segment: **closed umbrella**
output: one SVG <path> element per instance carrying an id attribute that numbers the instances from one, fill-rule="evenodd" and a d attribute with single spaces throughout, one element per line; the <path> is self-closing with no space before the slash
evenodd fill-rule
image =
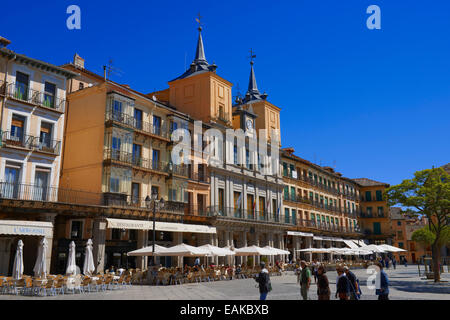
<path id="1" fill-rule="evenodd" d="M 383 244 L 378 246 L 380 247 L 386 251 L 391 252 L 403 252 L 408 251 L 397 247 L 385 244 Z"/>
<path id="2" fill-rule="evenodd" d="M 36 262 L 33 270 L 35 275 L 35 277 L 39 277 L 46 278 L 47 272 L 47 264 L 46 259 L 48 244 L 46 238 L 43 238 L 40 243 L 40 245 L 38 249 L 38 253 Z"/>
<path id="3" fill-rule="evenodd" d="M 83 268 L 83 274 L 86 275 L 92 275 L 92 274 L 95 270 L 92 248 L 93 248 L 93 244 L 91 239 L 90 238 L 87 242 L 86 248 L 85 251 L 85 256 Z"/>
<path id="4" fill-rule="evenodd" d="M 67 263 L 66 274 L 71 275 L 76 275 L 77 271 L 77 268 L 75 258 L 75 253 L 76 255 L 75 248 L 75 243 L 72 241 L 69 246 L 69 254 Z"/>
<path id="5" fill-rule="evenodd" d="M 22 278 L 23 274 L 24 267 L 23 264 L 23 244 L 22 240 L 18 240 L 17 248 L 13 267 L 13 272 L 12 276 L 14 280 L 18 280 Z"/>

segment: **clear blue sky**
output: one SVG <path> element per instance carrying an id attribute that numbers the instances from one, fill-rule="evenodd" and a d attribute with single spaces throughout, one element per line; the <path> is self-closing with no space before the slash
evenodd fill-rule
<path id="1" fill-rule="evenodd" d="M 253 48 L 257 55 L 255 69 L 259 89 L 269 94 L 268 100 L 282 108 L 281 117 L 283 147 L 292 146 L 300 157 L 325 165 L 333 166 L 345 176 L 353 178 L 366 177 L 393 184 L 411 177 L 414 171 L 441 165 L 450 162 L 450 1 L 321 0 L 271 1 L 128 1 L 61 1 L 27 1 L 2 3 L 2 18 L 0 22 L 0 35 L 12 40 L 11 49 L 58 65 L 71 61 L 75 51 L 86 59 L 86 68 L 99 73 L 110 58 L 125 74 L 111 78 L 144 92 L 167 88 L 168 81 L 184 72 L 185 62 L 189 65 L 193 59 L 197 37 L 195 17 L 200 10 L 204 24 L 203 36 L 207 61 L 218 65 L 218 74 L 236 85 L 244 92 L 247 88 L 249 72 L 248 49 Z M 66 7 L 75 3 L 81 7 L 81 31 L 69 31 L 66 27 Z M 366 8 L 374 3 L 381 8 L 381 30 L 368 30 L 366 26 Z"/>

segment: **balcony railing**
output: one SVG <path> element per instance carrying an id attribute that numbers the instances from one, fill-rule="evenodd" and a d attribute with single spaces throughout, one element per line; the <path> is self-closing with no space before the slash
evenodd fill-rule
<path id="1" fill-rule="evenodd" d="M 274 222 L 278 223 L 285 220 L 281 220 L 278 216 L 264 212 L 249 210 L 244 210 L 237 208 L 226 207 L 214 206 L 210 206 L 208 209 L 208 216 L 215 216 L 233 218 L 249 220 L 253 221 L 257 221 Z"/>
<path id="2" fill-rule="evenodd" d="M 12 134 L 11 131 L 6 131 L 1 133 L 1 146 L 18 147 L 43 152 L 50 153 L 56 155 L 60 155 L 60 149 L 61 141 L 48 139 L 27 135 L 23 135 Z"/>
<path id="3" fill-rule="evenodd" d="M 189 179 L 195 181 L 200 182 L 209 183 L 209 178 L 206 173 L 205 175 L 203 172 L 193 172 L 195 173 L 189 172 Z"/>
<path id="4" fill-rule="evenodd" d="M 17 83 L 9 83 L 6 87 L 6 95 L 10 98 L 27 102 L 28 103 L 48 108 L 53 109 L 60 112 L 64 112 L 65 108 L 65 99 L 61 99 L 49 93 L 36 90 L 29 88 L 29 86 L 20 85 Z"/>
<path id="5" fill-rule="evenodd" d="M 150 159 L 135 156 L 131 153 L 126 152 L 114 149 L 105 149 L 104 154 L 104 161 L 115 161 L 127 164 L 136 167 L 144 169 L 151 170 L 168 173 L 169 171 L 169 166 L 167 162 L 158 161 L 154 161 Z"/>
<path id="6" fill-rule="evenodd" d="M 166 139 L 170 139 L 170 134 L 168 129 L 164 126 L 156 126 L 148 122 L 137 119 L 132 116 L 122 112 L 113 111 L 110 107 L 106 112 L 106 121 L 115 121 L 143 132 L 161 137 Z"/>

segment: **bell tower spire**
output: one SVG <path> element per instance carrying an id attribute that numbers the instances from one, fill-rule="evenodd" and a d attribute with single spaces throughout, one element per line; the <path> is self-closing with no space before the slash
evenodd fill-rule
<path id="1" fill-rule="evenodd" d="M 267 94 L 260 94 L 259 90 L 258 90 L 254 69 L 254 58 L 256 58 L 256 56 L 253 51 L 254 50 L 250 49 L 250 62 L 251 68 L 249 80 L 248 90 L 243 101 L 245 103 L 255 100 L 264 100 L 267 98 Z"/>

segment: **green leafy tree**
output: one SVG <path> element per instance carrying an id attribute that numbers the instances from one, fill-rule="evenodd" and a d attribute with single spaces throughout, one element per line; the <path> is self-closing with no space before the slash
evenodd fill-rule
<path id="1" fill-rule="evenodd" d="M 434 168 L 416 172 L 413 179 L 404 180 L 401 184 L 390 187 L 386 189 L 384 195 L 390 206 L 399 205 L 407 208 L 408 215 L 425 215 L 428 219 L 428 227 L 434 235 L 434 239 L 431 244 L 432 250 L 433 269 L 435 282 L 440 281 L 440 250 L 447 232 L 450 218 L 450 175 L 441 168 Z"/>

